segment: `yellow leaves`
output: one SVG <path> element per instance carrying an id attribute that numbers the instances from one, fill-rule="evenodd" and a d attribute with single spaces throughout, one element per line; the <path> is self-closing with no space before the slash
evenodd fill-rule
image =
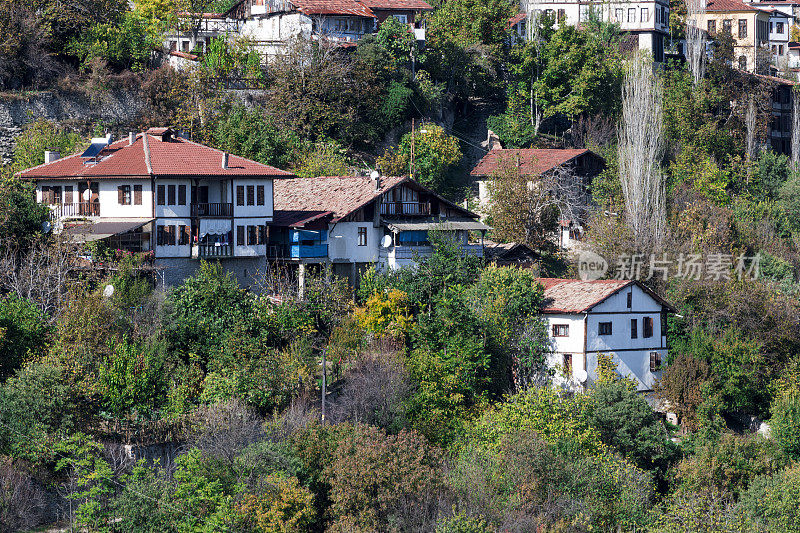
<path id="1" fill-rule="evenodd" d="M 401 337 L 409 331 L 413 323 L 413 318 L 411 314 L 411 307 L 406 293 L 397 289 L 391 289 L 385 293 L 376 292 L 366 301 L 366 306 L 355 311 L 355 317 L 360 327 L 375 334 L 380 337 Z"/>
<path id="2" fill-rule="evenodd" d="M 257 525 L 255 531 L 270 532 L 291 532 L 306 531 L 313 521 L 315 514 L 313 503 L 313 494 L 307 489 L 301 486 L 295 477 L 287 478 L 277 474 L 273 474 L 265 477 L 265 485 L 272 487 L 265 494 L 257 495 L 246 495 L 238 506 L 239 513 L 244 516 L 254 517 Z"/>

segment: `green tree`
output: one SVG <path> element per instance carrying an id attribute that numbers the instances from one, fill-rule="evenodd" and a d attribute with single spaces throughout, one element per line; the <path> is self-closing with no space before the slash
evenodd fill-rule
<path id="1" fill-rule="evenodd" d="M 450 185 L 451 173 L 461 160 L 462 154 L 457 139 L 447 134 L 442 127 L 432 124 L 427 124 L 421 128 L 406 134 L 402 137 L 399 145 L 396 149 L 388 151 L 377 162 L 385 174 L 398 175 L 410 174 L 423 185 L 441 193 L 447 190 Z M 413 163 L 411 157 L 412 151 L 413 145 Z"/>
<path id="2" fill-rule="evenodd" d="M 33 303 L 12 294 L 0 298 L 0 351 L 3 355 L 0 364 L 0 382 L 11 375 L 28 359 L 44 353 L 49 327 L 43 314 Z"/>
<path id="3" fill-rule="evenodd" d="M 788 390 L 779 395 L 773 403 L 771 409 L 772 417 L 770 420 L 770 427 L 775 440 L 783 451 L 793 460 L 800 460 L 800 396 L 795 390 Z"/>
<path id="4" fill-rule="evenodd" d="M 168 384 L 165 361 L 166 355 L 161 344 L 147 346 L 126 338 L 121 343 L 117 343 L 106 361 L 102 363 L 98 372 L 99 390 L 103 408 L 118 417 L 136 412 L 140 415 L 147 415 L 162 404 Z"/>

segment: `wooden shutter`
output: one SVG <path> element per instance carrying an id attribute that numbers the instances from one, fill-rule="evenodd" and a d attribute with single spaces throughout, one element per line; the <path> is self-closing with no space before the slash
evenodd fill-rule
<path id="1" fill-rule="evenodd" d="M 237 245 L 240 246 L 244 246 L 245 242 L 245 227 L 240 225 L 241 226 L 237 226 Z"/>
<path id="2" fill-rule="evenodd" d="M 656 372 L 660 370 L 661 362 L 661 355 L 657 352 L 650 352 L 650 372 Z"/>
<path id="3" fill-rule="evenodd" d="M 653 333 L 653 321 L 652 317 L 644 317 L 643 322 L 643 337 L 648 338 L 652 337 Z"/>
<path id="4" fill-rule="evenodd" d="M 61 186 L 55 186 L 53 187 L 54 195 L 54 204 L 57 204 L 55 205 L 61 204 Z"/>
<path id="5" fill-rule="evenodd" d="M 255 187 L 252 185 L 248 185 L 247 188 L 247 205 L 250 206 L 255 205 Z"/>
<path id="6" fill-rule="evenodd" d="M 261 206 L 265 205 L 265 187 L 262 185 L 258 185 L 257 188 L 257 205 Z"/>
<path id="7" fill-rule="evenodd" d="M 72 204 L 73 202 L 73 186 L 65 186 L 64 189 L 64 203 L 67 204 Z"/>
<path id="8" fill-rule="evenodd" d="M 265 245 L 266 243 L 266 226 L 262 225 L 258 225 L 258 240 L 257 244 L 261 245 Z"/>
<path id="9" fill-rule="evenodd" d="M 164 244 L 164 239 L 163 235 L 164 231 L 164 226 L 162 225 L 158 225 L 157 228 L 157 245 L 161 246 L 162 245 Z"/>
<path id="10" fill-rule="evenodd" d="M 142 185 L 133 185 L 133 201 L 134 205 L 142 205 L 143 197 L 143 190 Z"/>
<path id="11" fill-rule="evenodd" d="M 118 204 L 123 205 L 124 205 L 124 186 L 118 186 Z"/>
<path id="12" fill-rule="evenodd" d="M 165 205 L 165 186 L 161 184 L 157 186 L 157 205 Z"/>
<path id="13" fill-rule="evenodd" d="M 239 184 L 236 188 L 236 200 L 237 206 L 243 206 L 244 204 L 244 186 L 240 185 Z"/>
<path id="14" fill-rule="evenodd" d="M 174 185 L 168 185 L 168 205 L 176 205 L 176 186 Z"/>
<path id="15" fill-rule="evenodd" d="M 179 185 L 178 188 L 178 205 L 186 205 L 186 185 Z"/>

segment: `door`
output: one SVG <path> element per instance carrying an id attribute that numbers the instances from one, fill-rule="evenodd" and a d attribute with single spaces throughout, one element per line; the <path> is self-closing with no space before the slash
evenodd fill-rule
<path id="1" fill-rule="evenodd" d="M 209 203 L 209 190 L 208 186 L 198 186 L 198 203 L 205 204 Z"/>
<path id="2" fill-rule="evenodd" d="M 79 210 L 79 214 L 83 216 L 99 216 L 100 209 L 99 202 L 99 182 L 90 182 L 87 187 L 87 183 L 80 183 L 78 187 L 80 207 Z M 89 192 L 87 196 L 87 188 Z"/>

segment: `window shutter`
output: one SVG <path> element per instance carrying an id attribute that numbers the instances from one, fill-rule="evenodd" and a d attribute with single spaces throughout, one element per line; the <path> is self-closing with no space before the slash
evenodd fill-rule
<path id="1" fill-rule="evenodd" d="M 250 206 L 255 205 L 255 187 L 252 185 L 248 185 L 247 188 L 247 205 Z"/>
<path id="2" fill-rule="evenodd" d="M 162 244 L 163 246 L 163 230 L 164 226 L 160 225 L 158 226 L 157 227 L 157 245 L 161 246 Z"/>
<path id="3" fill-rule="evenodd" d="M 64 203 L 67 204 L 72 204 L 73 202 L 73 187 L 71 186 L 65 186 L 64 189 Z"/>
<path id="4" fill-rule="evenodd" d="M 237 245 L 240 246 L 244 246 L 245 240 L 245 230 L 244 226 L 237 226 Z"/>
<path id="5" fill-rule="evenodd" d="M 186 185 L 179 185 L 178 188 L 178 205 L 186 205 Z"/>
<path id="6" fill-rule="evenodd" d="M 661 358 L 660 353 L 656 352 L 650 352 L 650 372 L 656 372 L 660 370 L 661 362 Z"/>
<path id="7" fill-rule="evenodd" d="M 239 184 L 236 188 L 236 202 L 237 206 L 243 206 L 244 204 L 244 186 L 240 185 Z"/>
<path id="8" fill-rule="evenodd" d="M 258 187 L 257 185 L 257 205 L 261 206 L 265 205 L 265 188 L 263 185 L 259 185 Z"/>
<path id="9" fill-rule="evenodd" d="M 118 186 L 118 202 L 120 205 L 124 205 L 124 191 L 123 186 Z"/>
<path id="10" fill-rule="evenodd" d="M 176 186 L 174 185 L 168 185 L 167 192 L 168 190 L 168 205 L 176 205 Z"/>
<path id="11" fill-rule="evenodd" d="M 142 205 L 143 197 L 142 199 L 143 188 L 142 190 L 142 185 L 134 185 L 133 189 L 134 195 L 134 205 Z"/>
<path id="12" fill-rule="evenodd" d="M 157 186 L 157 205 L 165 205 L 165 186 L 161 184 Z"/>

